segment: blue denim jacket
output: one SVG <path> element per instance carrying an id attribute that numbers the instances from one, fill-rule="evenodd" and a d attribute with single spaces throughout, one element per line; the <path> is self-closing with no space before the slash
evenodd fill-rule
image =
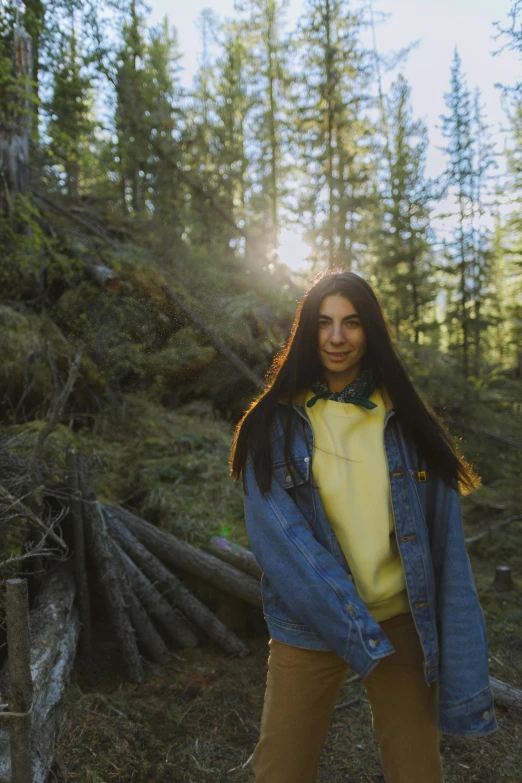
<path id="1" fill-rule="evenodd" d="M 314 445 L 312 428 L 303 406 L 278 405 L 277 416 L 269 434 L 273 461 L 273 477 L 270 491 L 263 496 L 256 483 L 250 460 L 245 469 L 246 490 L 245 495 L 246 527 L 252 550 L 263 571 L 261 585 L 265 617 L 270 635 L 276 640 L 299 647 L 318 650 L 335 650 L 363 679 L 386 657 L 395 650 L 356 592 L 349 566 L 324 512 L 311 468 Z M 497 729 L 489 680 L 486 629 L 465 546 L 458 494 L 427 469 L 423 460 L 407 442 L 392 408 L 385 415 L 384 436 L 397 541 L 404 569 L 409 602 L 424 654 L 424 674 L 427 684 L 439 679 L 439 727 L 442 732 L 465 736 L 483 736 Z M 291 452 L 302 476 L 291 476 L 286 469 L 283 450 L 286 415 L 295 416 L 295 436 Z"/>

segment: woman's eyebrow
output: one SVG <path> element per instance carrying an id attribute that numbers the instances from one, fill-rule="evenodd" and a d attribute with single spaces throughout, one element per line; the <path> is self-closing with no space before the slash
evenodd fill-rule
<path id="1" fill-rule="evenodd" d="M 353 313 L 346 316 L 341 320 L 345 321 L 348 320 L 359 319 L 360 317 L 357 313 Z M 332 318 L 330 316 L 323 314 L 319 314 L 319 319 L 325 320 L 332 321 Z"/>

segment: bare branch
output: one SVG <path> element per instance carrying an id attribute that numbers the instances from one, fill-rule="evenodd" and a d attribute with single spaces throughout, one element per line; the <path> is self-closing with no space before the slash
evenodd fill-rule
<path id="1" fill-rule="evenodd" d="M 15 509 L 19 515 L 23 517 L 40 530 L 66 551 L 69 550 L 64 540 L 53 531 L 52 526 L 48 526 L 21 501 L 15 497 L 4 487 L 0 484 L 0 501 Z"/>
<path id="2" fill-rule="evenodd" d="M 33 459 L 36 463 L 40 457 L 45 441 L 55 428 L 61 415 L 66 402 L 71 393 L 79 373 L 79 367 L 83 352 L 79 350 L 76 355 L 74 360 L 71 365 L 67 380 L 61 392 L 55 399 L 46 423 L 44 427 L 38 435 L 33 452 Z"/>

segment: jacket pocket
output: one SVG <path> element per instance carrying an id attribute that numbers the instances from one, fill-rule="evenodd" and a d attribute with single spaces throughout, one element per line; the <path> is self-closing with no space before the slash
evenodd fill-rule
<path id="1" fill-rule="evenodd" d="M 291 471 L 288 470 L 286 464 L 279 462 L 274 465 L 273 472 L 273 476 L 276 483 L 280 485 L 295 504 L 308 523 L 310 528 L 314 528 L 316 516 L 312 485 L 310 479 L 310 458 L 306 456 L 294 460 Z"/>
<path id="2" fill-rule="evenodd" d="M 295 630 L 307 630 L 307 626 L 294 617 L 284 602 L 274 589 L 269 581 L 263 572 L 261 583 L 261 587 L 264 615 L 277 625 Z"/>
<path id="3" fill-rule="evenodd" d="M 299 486 L 309 481 L 310 465 L 309 457 L 294 459 L 290 471 L 284 463 L 278 463 L 274 465 L 273 472 L 275 480 L 285 489 L 290 490 L 295 487 Z"/>

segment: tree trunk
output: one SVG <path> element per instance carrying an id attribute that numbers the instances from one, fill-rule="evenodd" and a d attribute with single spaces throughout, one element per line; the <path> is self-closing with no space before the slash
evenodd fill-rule
<path id="1" fill-rule="evenodd" d="M 110 514 L 121 520 L 128 529 L 154 554 L 166 564 L 175 568 L 181 568 L 223 590 L 227 591 L 254 606 L 262 608 L 262 602 L 259 582 L 251 576 L 199 549 L 178 539 L 174 536 L 161 530 L 124 509 L 116 506 L 107 506 Z"/>

